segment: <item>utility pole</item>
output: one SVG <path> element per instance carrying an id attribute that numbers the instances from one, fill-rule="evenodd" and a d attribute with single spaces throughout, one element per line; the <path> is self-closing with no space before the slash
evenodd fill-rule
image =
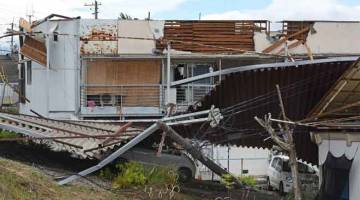
<path id="1" fill-rule="evenodd" d="M 293 136 L 293 132 L 294 128 L 286 124 L 283 126 L 280 124 L 278 124 L 279 132 L 276 131 L 272 126 L 271 121 L 272 123 L 271 112 L 263 118 L 265 119 L 260 119 L 255 116 L 255 120 L 267 131 L 274 142 L 281 148 L 288 153 L 289 157 L 289 163 L 291 168 L 291 172 L 293 181 L 294 200 L 302 200 L 300 182 L 299 174 L 298 169 L 297 157 L 295 145 Z M 288 120 L 286 115 L 281 93 L 279 86 L 280 85 L 276 85 L 277 92 L 279 100 L 279 103 L 283 120 Z M 281 137 L 279 134 L 280 131 Z"/>
<path id="2" fill-rule="evenodd" d="M 98 7 L 103 4 L 97 2 L 97 0 L 95 0 L 93 3 L 89 4 L 85 4 L 85 6 L 89 6 L 93 7 L 94 5 L 94 13 L 91 14 L 94 14 L 96 20 L 97 18 L 98 20 L 98 15 L 99 11 L 97 10 L 99 10 Z"/>
<path id="3" fill-rule="evenodd" d="M 33 5 L 31 5 L 31 9 L 26 16 L 28 17 L 28 20 L 31 25 L 32 22 L 32 17 L 34 17 L 34 14 Z"/>
<path id="4" fill-rule="evenodd" d="M 11 53 L 10 51 L 11 55 L 14 53 L 14 39 L 12 34 L 11 39 L 11 45 L 10 49 L 11 47 Z M 11 24 L 11 31 L 13 34 L 14 30 L 14 17 L 13 20 Z"/>
<path id="5" fill-rule="evenodd" d="M 169 41 L 167 44 L 167 88 L 166 99 L 166 103 L 169 104 L 170 102 L 170 92 L 171 76 L 171 72 L 170 74 L 171 68 L 171 58 L 170 56 L 171 46 Z"/>

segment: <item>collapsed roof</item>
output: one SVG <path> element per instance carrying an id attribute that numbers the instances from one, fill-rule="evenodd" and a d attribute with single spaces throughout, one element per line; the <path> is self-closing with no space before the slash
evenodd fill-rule
<path id="1" fill-rule="evenodd" d="M 357 59 L 353 57 L 345 60 L 327 59 L 304 62 L 298 62 L 285 64 L 280 62 L 278 68 L 275 62 L 272 67 L 268 64 L 263 65 L 264 69 L 258 66 L 252 70 L 250 65 L 247 70 L 228 74 L 222 82 L 201 101 L 199 109 L 207 109 L 214 105 L 220 108 L 225 118 L 220 128 L 199 136 L 201 129 L 195 133 L 186 127 L 179 127 L 182 131 L 191 135 L 195 134 L 200 137 L 206 138 L 215 143 L 228 143 L 240 146 L 261 147 L 271 147 L 273 144 L 264 129 L 258 125 L 254 119 L 255 116 L 262 117 L 269 112 L 274 116 L 279 116 L 280 110 L 275 86 L 279 83 L 283 97 L 285 109 L 290 120 L 296 121 L 304 119 L 332 86 L 354 62 Z M 294 136 L 298 157 L 312 163 L 317 163 L 318 159 L 317 145 L 312 142 L 307 128 L 296 128 Z"/>

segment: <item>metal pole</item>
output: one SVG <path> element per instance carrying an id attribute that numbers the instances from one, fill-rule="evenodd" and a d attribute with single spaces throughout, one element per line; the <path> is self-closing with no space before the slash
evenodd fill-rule
<path id="1" fill-rule="evenodd" d="M 14 39 L 12 34 L 11 39 L 11 55 L 13 55 L 14 51 Z M 14 17 L 13 20 L 11 24 L 11 31 L 13 34 L 14 30 Z"/>
<path id="2" fill-rule="evenodd" d="M 230 165 L 230 147 L 228 144 L 228 149 L 227 162 L 227 169 L 229 173 L 230 171 L 229 167 Z"/>
<path id="3" fill-rule="evenodd" d="M 73 175 L 63 180 L 58 182 L 59 185 L 63 185 L 68 183 L 80 177 L 86 176 L 87 175 L 100 169 L 108 164 L 117 158 L 122 154 L 134 146 L 153 133 L 157 130 L 158 130 L 158 126 L 155 122 L 154 124 L 145 130 L 144 131 L 129 142 L 116 151 L 108 157 L 103 160 L 98 164 L 92 167 L 80 172 L 76 175 Z"/>
<path id="4" fill-rule="evenodd" d="M 243 160 L 245 159 L 241 158 L 241 177 L 243 174 Z"/>
<path id="5" fill-rule="evenodd" d="M 167 44 L 167 97 L 166 102 L 167 104 L 170 103 L 170 90 L 171 78 L 170 80 L 171 72 L 170 74 L 171 66 L 170 53 L 171 47 L 169 41 Z"/>
<path id="6" fill-rule="evenodd" d="M 95 10 L 94 15 L 95 13 L 95 19 L 98 19 L 98 2 L 95 0 Z"/>
<path id="7" fill-rule="evenodd" d="M 117 158 L 122 154 L 143 140 L 153 133 L 157 130 L 158 130 L 159 126 L 157 123 L 155 123 L 149 127 L 126 144 L 96 165 L 80 172 L 76 175 L 73 175 L 59 182 L 58 183 L 58 184 L 63 185 L 68 183 L 80 177 L 82 177 L 92 173 L 102 168 Z M 209 112 L 209 110 L 205 111 L 202 111 L 194 113 L 186 114 L 179 116 L 164 118 L 163 117 L 163 121 L 168 121 L 176 119 L 180 119 L 195 116 L 202 115 L 207 112 Z M 205 120 L 204 118 L 202 119 L 195 119 L 198 120 Z"/>
<path id="8" fill-rule="evenodd" d="M 219 72 L 219 84 L 221 81 L 221 74 L 222 64 L 222 60 L 220 57 L 219 62 L 219 70 L 218 68 Z"/>

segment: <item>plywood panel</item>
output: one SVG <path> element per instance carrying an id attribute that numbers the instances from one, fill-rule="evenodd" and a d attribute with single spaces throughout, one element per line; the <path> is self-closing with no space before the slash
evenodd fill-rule
<path id="1" fill-rule="evenodd" d="M 119 96 L 122 96 L 123 100 L 123 106 L 159 106 L 160 85 L 160 76 L 161 60 L 128 60 L 122 61 L 94 60 L 96 61 L 87 62 L 87 90 L 86 88 L 87 95 L 98 95 L 107 94 Z"/>
<path id="2" fill-rule="evenodd" d="M 87 84 L 115 85 L 130 84 L 160 84 L 160 74 L 161 60 L 137 60 L 115 61 L 97 60 L 95 61 L 87 62 Z"/>

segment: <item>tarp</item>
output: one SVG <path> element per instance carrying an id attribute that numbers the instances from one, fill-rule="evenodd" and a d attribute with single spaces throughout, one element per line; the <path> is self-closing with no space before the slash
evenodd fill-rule
<path id="1" fill-rule="evenodd" d="M 351 160 L 347 159 L 345 155 L 337 158 L 329 152 L 327 156 L 326 160 L 323 166 L 322 177 L 322 182 L 319 195 L 319 200 L 344 200 L 349 199 L 349 173 L 352 165 L 353 159 Z"/>

